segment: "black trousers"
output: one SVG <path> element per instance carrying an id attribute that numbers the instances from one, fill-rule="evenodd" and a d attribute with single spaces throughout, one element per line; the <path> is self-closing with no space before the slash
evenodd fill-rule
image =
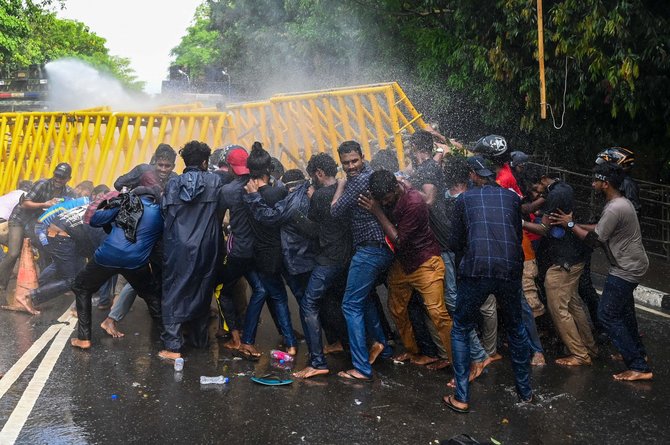
<path id="1" fill-rule="evenodd" d="M 136 269 L 115 268 L 103 266 L 97 263 L 92 259 L 76 277 L 72 289 L 76 297 L 76 305 L 79 323 L 78 328 L 78 339 L 83 340 L 91 340 L 92 295 L 111 277 L 118 274 L 122 275 L 137 292 L 140 297 L 144 299 L 148 307 L 150 315 L 159 325 L 159 330 L 163 331 L 161 311 L 160 290 L 160 284 L 153 273 L 148 263 Z"/>

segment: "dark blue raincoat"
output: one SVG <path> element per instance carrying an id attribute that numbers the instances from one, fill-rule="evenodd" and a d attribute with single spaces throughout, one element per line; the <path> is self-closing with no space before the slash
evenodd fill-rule
<path id="1" fill-rule="evenodd" d="M 218 175 L 187 166 L 182 175 L 169 180 L 165 188 L 162 206 L 165 221 L 163 238 L 164 246 L 163 262 L 162 303 L 163 323 L 168 324 L 181 323 L 204 316 L 208 313 L 215 285 L 217 268 L 224 256 L 222 227 L 223 207 L 222 182 Z"/>

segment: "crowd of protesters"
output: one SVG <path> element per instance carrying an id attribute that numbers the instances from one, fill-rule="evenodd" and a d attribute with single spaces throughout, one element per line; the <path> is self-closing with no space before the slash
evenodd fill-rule
<path id="1" fill-rule="evenodd" d="M 330 374 L 326 354 L 349 350 L 353 367 L 338 373 L 338 377 L 367 383 L 374 379 L 373 364 L 379 359 L 406 361 L 435 370 L 452 366 L 454 394 L 443 397 L 444 403 L 457 413 L 469 411 L 469 383 L 501 357 L 497 347 L 506 343 L 520 401 L 533 401 L 529 367 L 548 363 L 542 342 L 560 339 L 564 353 L 555 364 L 573 367 L 590 365 L 598 353 L 598 340 L 608 338 L 620 353 L 611 357 L 624 363 L 627 370 L 614 375 L 617 380 L 648 380 L 653 377 L 637 326 L 632 293 L 649 267 L 640 232 L 638 188 L 630 176 L 634 153 L 618 147 L 599 152 L 593 171 L 593 189 L 606 199 L 600 220 L 588 221 L 576 215 L 573 187 L 549 174 L 521 151 L 512 151 L 503 137 L 490 134 L 470 147 L 470 156 L 435 131 L 419 130 L 406 141 L 407 166 L 400 166 L 393 152 L 382 149 L 368 162 L 358 141 L 344 141 L 337 149 L 338 160 L 323 152 L 311 156 L 304 170 L 286 169 L 256 141 L 250 151 L 236 144 L 213 152 L 204 142 L 190 141 L 179 152 L 186 166 L 181 175 L 174 173 L 177 154 L 169 145 L 160 144 L 149 164 L 141 164 L 115 181 L 114 190 L 86 181 L 72 189 L 67 186 L 73 171 L 68 163 L 57 164 L 51 179 L 19 184 L 19 189 L 0 198 L 0 241 L 7 248 L 0 266 L 0 291 L 6 292 L 25 237 L 31 238 L 40 258 L 39 287 L 15 298 L 10 308 L 38 315 L 37 305 L 71 290 L 75 296 L 79 330 L 71 345 L 84 349 L 92 347 L 92 296 L 99 294 L 98 308 L 107 310 L 119 275 L 127 281 L 100 327 L 112 337 L 123 337 L 118 325 L 139 295 L 145 301 L 165 346 L 157 355 L 167 360 L 179 359 L 188 347 L 203 348 L 207 345 L 213 301 L 219 318 L 216 336 L 232 354 L 255 362 L 263 353 L 254 345 L 262 309 L 266 304 L 288 354 L 297 355 L 299 342 L 289 307 L 288 289 L 297 302 L 308 355 L 307 366 L 293 374 L 298 379 Z M 590 254 L 594 248 L 603 248 L 611 265 L 601 297 L 590 283 Z M 387 287 L 389 323 L 376 288 Z M 498 340 L 498 320 L 506 335 Z"/>

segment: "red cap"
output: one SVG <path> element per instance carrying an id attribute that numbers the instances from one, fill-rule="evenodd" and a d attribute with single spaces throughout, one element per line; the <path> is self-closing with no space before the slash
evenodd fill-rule
<path id="1" fill-rule="evenodd" d="M 247 166 L 247 162 L 248 154 L 242 147 L 238 149 L 234 149 L 228 152 L 225 159 L 226 163 L 230 166 L 235 174 L 239 176 L 249 174 L 250 172 Z"/>

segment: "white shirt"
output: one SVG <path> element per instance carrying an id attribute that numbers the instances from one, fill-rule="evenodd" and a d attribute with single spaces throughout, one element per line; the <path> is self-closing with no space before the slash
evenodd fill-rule
<path id="1" fill-rule="evenodd" d="M 14 208 L 19 202 L 22 195 L 26 193 L 25 191 L 21 190 L 14 190 L 0 197 L 0 219 L 8 220 Z"/>

